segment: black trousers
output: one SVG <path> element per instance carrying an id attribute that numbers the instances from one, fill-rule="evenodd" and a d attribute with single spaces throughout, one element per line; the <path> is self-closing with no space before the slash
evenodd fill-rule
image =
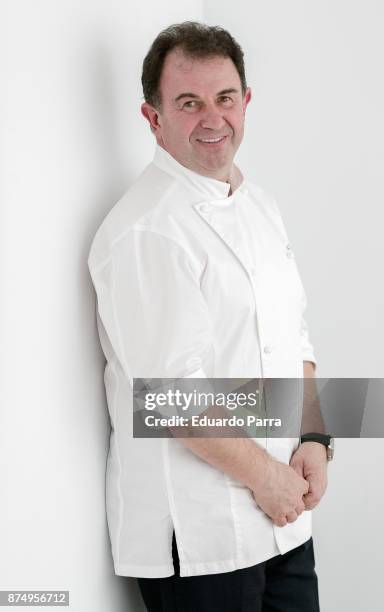
<path id="1" fill-rule="evenodd" d="M 173 533 L 172 549 L 176 575 L 164 578 L 138 578 L 138 584 L 148 612 L 320 612 L 317 579 L 312 537 L 301 545 L 282 555 L 278 555 L 266 561 L 247 568 L 224 573 L 185 577 L 179 576 L 179 562 L 175 537 Z"/>

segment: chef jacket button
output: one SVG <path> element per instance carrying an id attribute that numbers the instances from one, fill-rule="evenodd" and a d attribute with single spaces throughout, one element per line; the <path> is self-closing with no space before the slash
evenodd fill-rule
<path id="1" fill-rule="evenodd" d="M 286 248 L 286 255 L 288 258 L 292 258 L 293 256 L 293 254 L 291 244 L 287 243 Z"/>
<path id="2" fill-rule="evenodd" d="M 265 345 L 263 349 L 264 354 L 270 354 L 272 351 L 272 349 L 270 345 Z"/>
<path id="3" fill-rule="evenodd" d="M 252 277 L 256 277 L 257 272 L 255 268 L 251 268 L 250 270 L 250 274 Z"/>

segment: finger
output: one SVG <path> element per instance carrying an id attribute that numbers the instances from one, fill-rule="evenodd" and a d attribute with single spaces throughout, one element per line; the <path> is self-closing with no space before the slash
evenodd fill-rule
<path id="1" fill-rule="evenodd" d="M 310 483 L 307 477 L 302 476 L 302 480 L 301 484 L 302 488 L 302 495 L 303 495 L 307 494 L 310 490 Z"/>
<path id="2" fill-rule="evenodd" d="M 306 503 L 306 510 L 313 510 L 318 504 L 318 502 L 310 502 Z"/>
<path id="3" fill-rule="evenodd" d="M 304 475 L 302 469 L 298 466 L 291 466 L 295 472 L 299 477 L 304 478 Z"/>
<path id="4" fill-rule="evenodd" d="M 306 496 L 303 497 L 303 501 L 305 505 L 305 509 L 307 510 L 311 510 L 316 507 L 319 502 L 318 498 L 314 495 L 311 493 Z"/>
<path id="5" fill-rule="evenodd" d="M 304 478 L 303 471 L 303 464 L 298 462 L 292 462 L 290 465 L 300 477 Z"/>
<path id="6" fill-rule="evenodd" d="M 309 490 L 303 497 L 303 501 L 309 501 L 312 503 L 313 501 L 317 503 L 320 499 L 322 496 L 323 492 L 323 488 L 321 484 L 318 480 L 314 479 L 312 479 L 309 483 L 310 485 Z"/>
<path id="7" fill-rule="evenodd" d="M 287 520 L 285 516 L 281 516 L 274 520 L 274 522 L 277 526 L 282 527 L 286 525 L 287 524 Z"/>
<path id="8" fill-rule="evenodd" d="M 287 513 L 286 518 L 288 523 L 292 523 L 297 520 L 298 516 L 296 512 L 294 511 L 290 511 L 292 512 Z"/>
<path id="9" fill-rule="evenodd" d="M 305 509 L 305 505 L 306 504 L 302 503 L 295 508 L 295 512 L 296 512 L 299 517 Z"/>

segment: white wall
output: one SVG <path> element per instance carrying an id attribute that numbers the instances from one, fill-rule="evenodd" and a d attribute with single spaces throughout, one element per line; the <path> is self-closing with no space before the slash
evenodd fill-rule
<path id="1" fill-rule="evenodd" d="M 227 27 L 243 46 L 249 84 L 253 90 L 253 98 L 247 110 L 246 136 L 236 160 L 248 176 L 277 196 L 308 296 L 308 322 L 318 361 L 318 377 L 363 378 L 384 377 L 382 350 L 384 339 L 384 288 L 383 277 L 384 245 L 382 234 L 384 215 L 384 147 L 384 85 L 382 77 L 384 6 L 379 0 L 323 0 L 319 3 L 300 0 L 238 0 L 223 7 L 221 0 L 205 1 L 206 22 Z M 378 590 L 382 582 L 381 569 L 384 565 L 384 535 L 381 527 L 384 502 L 383 488 L 379 486 L 384 458 L 384 441 L 380 439 L 337 439 L 334 465 L 328 466 L 329 483 L 326 495 L 313 513 L 315 554 L 319 578 L 321 609 L 327 612 L 379 610 L 382 598 Z"/>
<path id="2" fill-rule="evenodd" d="M 152 156 L 153 138 L 140 115 L 140 64 L 151 41 L 163 25 L 203 15 L 201 1 L 185 0 L 133 4 L 122 0 L 35 0 L 11 0 L 2 4 L 0 22 L 8 37 L 0 36 L 8 51 L 1 83 L 7 87 L 0 116 L 8 121 L 1 142 L 7 154 L 1 186 L 5 203 L 1 211 L 1 294 L 0 527 L 0 589 L 69 589 L 73 612 L 126 612 L 140 610 L 134 581 L 114 576 L 105 519 L 104 474 L 109 432 L 102 377 L 103 362 L 94 321 L 94 296 L 85 262 L 89 243 L 101 219 Z M 319 376 L 383 377 L 382 345 L 384 324 L 379 315 L 384 300 L 381 279 L 383 182 L 379 179 L 383 156 L 383 88 L 381 74 L 383 11 L 381 2 L 253 0 L 222 4 L 221 0 L 206 0 L 203 12 L 208 21 L 228 27 L 245 48 L 249 81 L 255 94 L 249 109 L 245 141 L 237 158 L 245 173 L 277 195 L 295 251 L 309 297 L 308 319 L 319 362 Z M 383 545 L 380 526 L 382 498 L 377 499 L 378 466 L 384 462 L 383 440 L 339 441 L 326 498 L 314 513 L 314 535 L 323 611 L 376 609 Z"/>
<path id="3" fill-rule="evenodd" d="M 1 140 L 6 155 L 2 176 L 1 243 L 1 319 L 0 504 L 0 590 L 69 589 L 72 612 L 124 612 L 140 610 L 135 580 L 114 576 L 105 516 L 104 481 L 109 429 L 103 385 L 103 361 L 94 320 L 94 297 L 86 262 L 90 241 L 100 221 L 153 154 L 153 139 L 140 113 L 141 94 L 140 77 L 142 59 L 157 32 L 171 22 L 200 17 L 200 0 L 134 3 L 123 0 L 35 0 L 12 0 L 1 4 L 2 42 L 7 51 L 1 81 L 6 93 L 0 115 L 6 122 Z"/>
<path id="4" fill-rule="evenodd" d="M 380 282 L 384 252 L 382 229 L 384 218 L 384 184 L 382 179 L 384 156 L 384 82 L 382 78 L 384 7 L 380 0 L 324 0 L 317 2 L 302 0 L 240 0 L 223 8 L 221 0 L 210 0 L 205 3 L 205 18 L 211 24 L 220 24 L 229 29 L 244 47 L 249 85 L 253 88 L 253 99 L 248 107 L 246 137 L 236 160 L 251 178 L 276 195 L 298 260 L 309 299 L 308 318 L 319 364 L 318 377 L 384 377 L 382 346 L 384 339 L 384 283 Z"/>

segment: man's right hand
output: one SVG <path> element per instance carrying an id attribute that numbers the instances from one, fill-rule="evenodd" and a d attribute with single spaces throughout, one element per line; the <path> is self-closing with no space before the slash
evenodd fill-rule
<path id="1" fill-rule="evenodd" d="M 258 505 L 272 520 L 276 525 L 281 527 L 289 523 L 293 523 L 305 509 L 305 505 L 303 499 L 303 495 L 307 493 L 309 489 L 309 483 L 296 472 L 292 467 L 273 458 L 269 457 L 266 462 L 264 476 L 262 480 L 252 487 L 253 497 Z"/>

